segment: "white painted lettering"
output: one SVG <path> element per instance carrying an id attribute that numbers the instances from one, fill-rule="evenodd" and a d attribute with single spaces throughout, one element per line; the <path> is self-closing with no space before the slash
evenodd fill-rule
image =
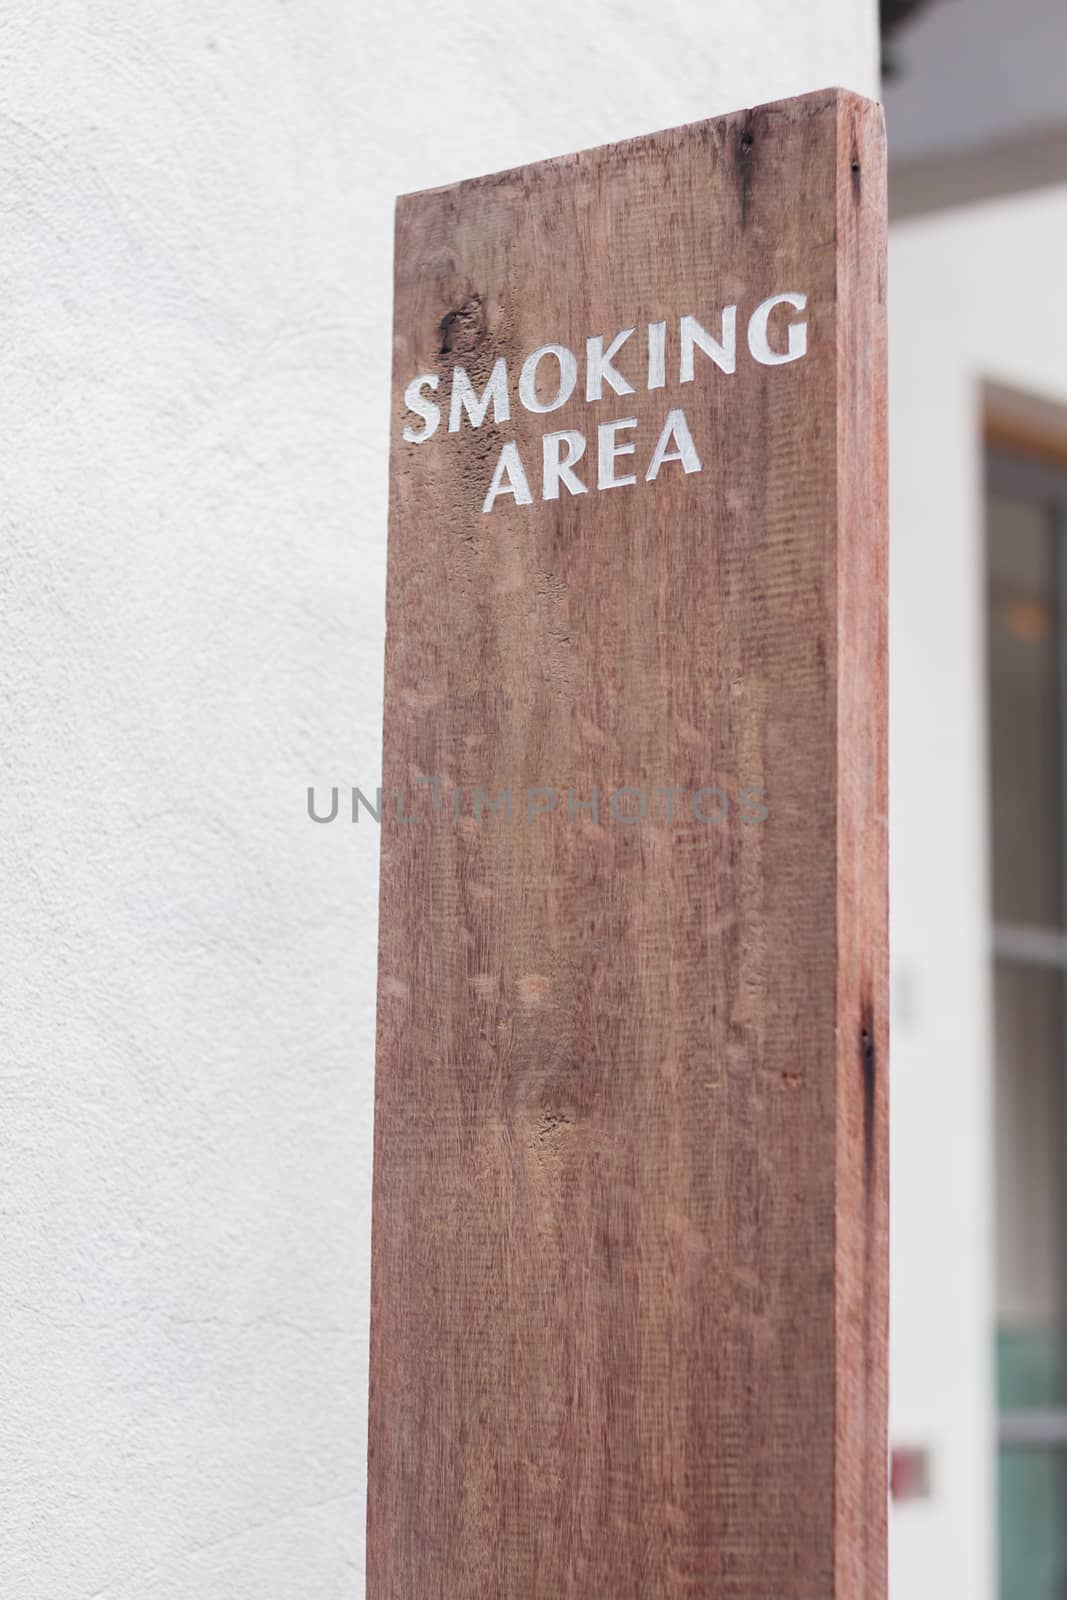
<path id="1" fill-rule="evenodd" d="M 404 397 L 406 408 L 424 419 L 425 426 L 418 431 L 410 424 L 404 425 L 403 434 L 405 441 L 417 444 L 429 439 L 436 431 L 440 421 L 440 407 L 421 393 L 424 388 L 437 389 L 440 380 L 436 374 L 430 373 L 413 378 L 406 388 Z"/>
<path id="2" fill-rule="evenodd" d="M 493 410 L 493 422 L 497 424 L 510 420 L 510 411 L 505 358 L 501 356 L 496 362 L 482 395 L 477 395 L 464 367 L 456 366 L 453 376 L 448 431 L 452 433 L 459 431 L 463 411 L 465 411 L 473 428 L 478 428 L 485 419 L 491 403 Z"/>
<path id="3" fill-rule="evenodd" d="M 619 472 L 621 458 L 637 456 L 637 447 L 630 434 L 639 424 L 633 415 L 598 425 L 595 453 L 588 433 L 568 428 L 542 434 L 541 500 L 548 501 L 637 484 L 642 466 L 631 459 L 632 472 Z M 691 314 L 645 323 L 648 391 L 667 389 L 668 332 L 678 339 L 678 382 L 694 382 L 697 351 L 708 360 L 700 375 L 706 379 L 712 368 L 729 375 L 737 371 L 738 305 L 722 306 L 719 329 L 713 333 Z M 808 353 L 808 295 L 792 291 L 769 295 L 748 317 L 743 355 L 766 367 L 796 362 Z M 510 423 L 514 368 L 509 375 L 508 358 L 500 354 L 479 391 L 484 368 L 473 378 L 463 365 L 453 368 L 447 414 L 448 434 Z M 525 411 L 540 415 L 557 411 L 582 391 L 578 388 L 580 355 L 560 343 L 547 343 L 529 353 L 518 370 L 517 397 Z M 637 392 L 629 377 L 614 363 L 639 329 L 635 324 L 610 335 L 596 335 L 585 338 L 584 402 L 596 403 L 607 395 L 632 396 Z M 695 439 L 682 408 L 667 411 L 642 480 L 654 484 L 665 465 L 679 463 L 686 475 L 703 471 L 702 456 L 714 443 L 702 437 L 699 422 Z M 432 397 L 442 384 L 439 375 L 430 371 L 413 378 L 403 393 L 409 417 L 403 420 L 402 437 L 417 445 L 434 436 L 445 418 L 445 402 Z M 482 508 L 487 514 L 501 497 L 510 497 L 516 506 L 530 506 L 535 499 L 517 441 L 500 445 Z M 717 434 L 719 410 L 714 406 L 709 414 Z M 576 467 L 588 456 L 590 460 L 580 477 Z M 631 352 L 631 371 L 643 358 Z M 528 455 L 537 448 L 532 438 L 527 445 Z M 745 426 L 743 415 L 730 425 Z"/>
<path id="4" fill-rule="evenodd" d="M 722 341 L 718 341 L 691 315 L 682 316 L 680 322 L 680 338 L 681 344 L 679 377 L 681 382 L 691 382 L 694 378 L 694 349 L 698 347 L 725 373 L 732 374 L 736 367 L 736 305 L 723 307 L 722 318 Z"/>
<path id="5" fill-rule="evenodd" d="M 586 401 L 590 402 L 602 399 L 604 380 L 618 396 L 634 393 L 633 385 L 612 365 L 613 358 L 636 330 L 630 326 L 617 334 L 605 352 L 603 345 L 603 336 L 589 337 L 586 342 L 587 373 L 586 378 Z"/>
<path id="6" fill-rule="evenodd" d="M 771 312 L 779 305 L 786 304 L 799 311 L 806 310 L 807 295 L 795 293 L 784 293 L 765 299 L 752 315 L 748 329 L 748 341 L 750 352 L 757 361 L 768 366 L 784 364 L 797 360 L 805 355 L 807 348 L 807 321 L 788 323 L 787 352 L 782 353 L 772 350 L 769 343 L 768 328 Z"/>
<path id="7" fill-rule="evenodd" d="M 577 362 L 573 353 L 567 348 L 557 344 L 547 344 L 532 352 L 526 359 L 521 370 L 519 385 L 519 397 L 526 410 L 537 413 L 546 413 L 556 410 L 568 400 L 573 392 L 577 381 Z M 550 402 L 544 403 L 539 399 L 536 384 L 538 366 L 545 356 L 553 356 L 559 365 L 559 380 L 556 394 Z"/>
<path id="8" fill-rule="evenodd" d="M 660 321 L 648 324 L 648 375 L 647 388 L 651 390 L 665 387 L 665 361 L 666 321 Z"/>
<path id="9" fill-rule="evenodd" d="M 686 474 L 702 471 L 702 464 L 694 444 L 684 413 L 680 408 L 670 411 L 652 457 L 646 476 L 646 481 L 655 482 L 662 464 L 675 461 L 681 462 Z M 672 439 L 676 448 L 668 449 Z"/>
<path id="10" fill-rule="evenodd" d="M 636 416 L 598 425 L 598 490 L 635 484 L 635 475 L 614 476 L 614 462 L 617 457 L 635 453 L 635 443 L 617 444 L 615 436 L 619 429 L 636 427 L 637 421 Z"/>
<path id="11" fill-rule="evenodd" d="M 513 495 L 517 505 L 529 505 L 533 500 L 516 442 L 510 441 L 502 447 L 482 509 L 483 514 L 490 511 L 496 498 L 505 494 Z"/>
<path id="12" fill-rule="evenodd" d="M 573 470 L 573 466 L 583 456 L 586 446 L 585 437 L 579 432 L 572 429 L 545 435 L 543 441 L 543 500 L 559 500 L 561 483 L 574 495 L 585 493 L 588 487 L 581 482 Z"/>

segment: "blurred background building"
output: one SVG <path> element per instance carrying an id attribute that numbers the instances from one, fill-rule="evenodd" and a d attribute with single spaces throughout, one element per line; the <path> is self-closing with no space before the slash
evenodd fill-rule
<path id="1" fill-rule="evenodd" d="M 932 0 L 932 4 L 883 6 L 885 94 L 891 165 L 891 922 L 893 1002 L 891 1431 L 895 1450 L 890 1572 L 897 1596 L 1000 1595 L 1003 1600 L 1060 1600 L 1067 1592 L 1067 1392 L 1063 1336 L 1067 1289 L 1067 1231 L 1064 976 L 1067 965 L 1067 356 L 1067 120 L 1064 98 L 1067 10 L 1042 0 Z"/>

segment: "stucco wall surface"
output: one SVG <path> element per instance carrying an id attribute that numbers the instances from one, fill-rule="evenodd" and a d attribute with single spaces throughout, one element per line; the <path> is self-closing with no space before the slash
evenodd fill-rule
<path id="1" fill-rule="evenodd" d="M 0 4 L 0 457 L 3 551 L 0 1001 L 0 1205 L 3 1223 L 0 1593 L 8 1600 L 336 1600 L 361 1594 L 377 851 L 374 824 L 315 826 L 306 818 L 306 785 L 378 782 L 393 197 L 400 192 L 834 83 L 872 92 L 876 64 L 874 4 L 845 0 L 632 4 L 362 4 L 333 0 L 24 0 Z"/>

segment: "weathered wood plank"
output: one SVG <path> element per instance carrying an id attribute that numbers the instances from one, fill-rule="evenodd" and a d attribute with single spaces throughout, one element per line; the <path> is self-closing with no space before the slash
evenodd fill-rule
<path id="1" fill-rule="evenodd" d="M 879 108 L 836 90 L 403 199 L 398 206 L 374 1192 L 368 1575 L 369 1600 L 881 1599 L 884 1595 L 886 1282 L 885 432 L 884 149 Z M 519 391 L 524 364 L 545 344 L 575 354 L 575 391 L 554 411 L 528 410 Z M 542 406 L 569 380 L 566 354 L 546 354 L 522 393 Z M 605 378 L 586 342 L 632 328 Z M 514 807 L 475 816 L 477 789 Z"/>

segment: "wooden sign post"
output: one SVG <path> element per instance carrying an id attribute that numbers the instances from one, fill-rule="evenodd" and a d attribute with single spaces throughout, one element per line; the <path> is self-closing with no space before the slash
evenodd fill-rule
<path id="1" fill-rule="evenodd" d="M 404 199 L 398 204 L 373 1237 L 368 1596 L 380 1600 L 884 1600 L 886 1476 L 886 598 L 884 156 L 880 109 L 845 92 L 828 91 Z"/>

